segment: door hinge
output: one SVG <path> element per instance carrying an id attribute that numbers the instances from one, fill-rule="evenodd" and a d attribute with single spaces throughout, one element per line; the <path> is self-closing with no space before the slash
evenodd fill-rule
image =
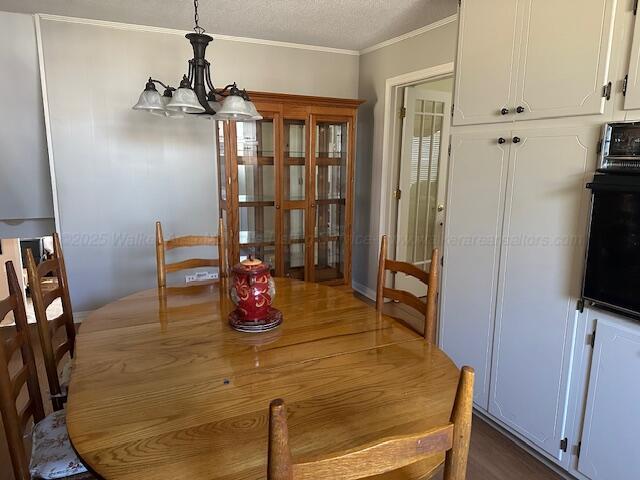
<path id="1" fill-rule="evenodd" d="M 405 118 L 406 116 L 406 107 L 401 107 L 399 115 L 400 115 L 400 118 Z"/>
<path id="2" fill-rule="evenodd" d="M 401 192 L 400 188 L 396 188 L 393 193 L 395 199 L 398 200 L 402 197 L 401 196 L 402 192 Z"/>
<path id="3" fill-rule="evenodd" d="M 622 91 L 623 96 L 626 96 L 627 91 L 628 79 L 628 75 L 625 75 L 623 82 L 623 86 Z"/>
<path id="4" fill-rule="evenodd" d="M 449 144 L 448 147 L 448 157 L 452 156 L 451 155 L 451 144 Z"/>
<path id="5" fill-rule="evenodd" d="M 567 452 L 568 444 L 568 440 L 565 436 L 565 438 L 561 440 L 560 444 L 560 448 L 563 452 Z"/>
<path id="6" fill-rule="evenodd" d="M 594 331 L 589 335 L 588 344 L 593 348 L 591 349 L 595 348 L 596 330 L 595 328 Z"/>
<path id="7" fill-rule="evenodd" d="M 581 440 L 575 447 L 575 455 L 578 459 L 580 457 L 581 449 Z"/>
<path id="8" fill-rule="evenodd" d="M 638 5 L 638 0 L 634 0 L 633 10 L 633 14 L 636 15 L 637 15 Z"/>
<path id="9" fill-rule="evenodd" d="M 576 309 L 578 311 L 581 313 L 583 313 L 585 303 L 583 298 L 577 300 Z"/>
<path id="10" fill-rule="evenodd" d="M 603 92 L 602 97 L 606 98 L 606 100 L 610 100 L 611 96 L 612 84 L 612 82 L 608 82 L 607 84 L 603 86 Z"/>
<path id="11" fill-rule="evenodd" d="M 451 109 L 451 117 L 455 116 L 454 115 L 454 107 L 455 107 L 453 103 L 452 102 Z"/>

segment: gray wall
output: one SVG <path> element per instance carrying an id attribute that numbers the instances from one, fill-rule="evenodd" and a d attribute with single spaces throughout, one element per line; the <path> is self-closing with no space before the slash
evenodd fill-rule
<path id="1" fill-rule="evenodd" d="M 180 120 L 161 118 L 130 110 L 149 75 L 175 84 L 185 70 L 191 54 L 189 43 L 180 35 L 130 30 L 42 19 L 42 35 L 53 160 L 57 190 L 60 228 L 67 262 L 72 299 L 76 311 L 91 310 L 119 297 L 155 285 L 154 220 L 161 219 L 166 237 L 191 233 L 216 233 L 218 213 L 213 122 L 195 118 Z M 214 83 L 220 86 L 235 80 L 243 87 L 255 90 L 342 97 L 357 97 L 359 57 L 340 54 L 226 41 L 214 41 L 207 54 L 212 63 Z"/>
<path id="2" fill-rule="evenodd" d="M 28 237 L 49 234 L 53 228 L 53 208 L 49 166 L 47 153 L 37 49 L 33 16 L 28 15 L 0 12 L 0 63 L 2 70 L 0 77 L 0 90 L 2 97 L 0 114 L 0 238 Z"/>
<path id="3" fill-rule="evenodd" d="M 454 61 L 457 38 L 457 22 L 452 22 L 421 34 L 360 56 L 358 97 L 367 101 L 359 110 L 356 170 L 356 186 L 354 240 L 353 280 L 357 287 L 363 287 L 375 290 L 379 241 L 377 237 L 380 220 L 380 199 L 385 93 L 386 79 L 399 75 Z"/>

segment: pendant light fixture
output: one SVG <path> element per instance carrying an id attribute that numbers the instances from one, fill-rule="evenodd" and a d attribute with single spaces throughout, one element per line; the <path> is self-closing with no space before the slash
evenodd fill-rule
<path id="1" fill-rule="evenodd" d="M 133 109 L 149 112 L 158 115 L 178 118 L 193 115 L 212 117 L 219 120 L 262 120 L 261 116 L 245 90 L 240 90 L 235 83 L 228 85 L 222 89 L 216 89 L 212 84 L 210 63 L 206 60 L 205 55 L 206 48 L 213 38 L 205 33 L 204 29 L 199 26 L 198 0 L 194 0 L 194 33 L 189 33 L 185 36 L 191 43 L 194 55 L 192 59 L 188 61 L 188 74 L 184 75 L 177 89 L 151 77 L 148 80 L 145 87 Z M 156 88 L 156 83 L 164 88 L 164 92 L 161 96 Z"/>

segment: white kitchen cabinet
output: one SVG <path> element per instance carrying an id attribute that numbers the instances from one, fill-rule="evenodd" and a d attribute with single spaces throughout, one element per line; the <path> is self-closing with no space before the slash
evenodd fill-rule
<path id="1" fill-rule="evenodd" d="M 440 346 L 459 366 L 470 365 L 476 370 L 474 397 L 476 405 L 486 410 L 488 405 L 491 354 L 494 320 L 502 217 L 508 158 L 508 130 L 501 134 L 489 133 L 452 135 L 450 161 L 443 273 L 441 295 Z M 500 137 L 505 143 L 497 143 Z"/>
<path id="2" fill-rule="evenodd" d="M 455 81 L 454 114 L 454 124 L 458 125 L 480 123 L 489 123 L 505 121 L 512 121 L 512 115 L 501 113 L 502 109 L 508 110 L 513 102 L 514 66 L 517 27 L 517 2 L 513 0 L 465 0 L 460 11 L 458 48 Z"/>
<path id="3" fill-rule="evenodd" d="M 617 0 L 488 0 L 463 0 L 461 4 L 453 125 L 460 125 L 595 114 L 603 114 L 613 34 L 614 15 Z M 508 109 L 507 115 L 501 115 L 501 108 Z"/>
<path id="4" fill-rule="evenodd" d="M 595 114 L 603 113 L 606 98 L 602 95 L 608 80 L 608 70 L 612 39 L 614 13 L 616 0 L 520 0 L 523 10 L 523 28 L 516 89 L 515 112 L 516 120 Z"/>
<path id="5" fill-rule="evenodd" d="M 578 471 L 592 480 L 634 480 L 640 478 L 640 458 L 638 445 L 640 428 L 640 384 L 637 380 L 640 376 L 640 324 L 606 312 L 592 310 L 596 320 L 596 335 L 588 389 L 587 403 L 578 466 Z"/>
<path id="6" fill-rule="evenodd" d="M 563 438 L 570 360 L 576 304 L 580 294 L 589 194 L 585 184 L 594 167 L 599 129 L 594 127 L 539 129 L 512 132 L 504 218 L 503 237 L 496 311 L 489 413 L 558 459 L 561 455 L 560 442 Z"/>
<path id="7" fill-rule="evenodd" d="M 624 109 L 628 110 L 635 109 L 640 109 L 640 21 L 637 15 L 634 18 L 633 37 L 630 57 L 628 74 L 626 88 L 626 93 L 624 101 Z"/>

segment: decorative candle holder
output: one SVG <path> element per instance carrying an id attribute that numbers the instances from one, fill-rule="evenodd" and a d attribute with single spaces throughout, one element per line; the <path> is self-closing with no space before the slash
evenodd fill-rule
<path id="1" fill-rule="evenodd" d="M 229 314 L 229 323 L 233 329 L 244 332 L 263 332 L 278 327 L 282 322 L 282 313 L 271 306 L 275 293 L 275 284 L 271 276 L 269 265 L 256 258 L 250 257 L 237 264 L 232 269 L 232 275 L 229 295 L 237 308 Z"/>

